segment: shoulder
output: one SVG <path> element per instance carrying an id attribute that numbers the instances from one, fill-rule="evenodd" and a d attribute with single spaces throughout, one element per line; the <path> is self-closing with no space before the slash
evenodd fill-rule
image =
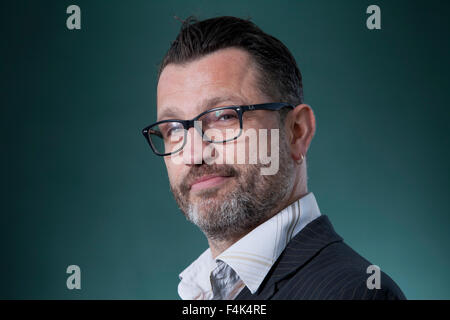
<path id="1" fill-rule="evenodd" d="M 406 299 L 403 293 L 394 281 L 385 273 L 376 266 L 372 264 L 343 242 L 338 242 L 328 245 L 319 252 L 307 263 L 294 272 L 291 276 L 283 280 L 278 283 L 278 291 L 274 298 L 283 299 L 315 299 L 319 300 L 330 299 L 383 300 Z"/>

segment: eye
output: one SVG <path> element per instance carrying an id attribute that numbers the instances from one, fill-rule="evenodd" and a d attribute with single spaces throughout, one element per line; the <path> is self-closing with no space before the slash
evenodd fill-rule
<path id="1" fill-rule="evenodd" d="M 172 129 L 171 127 L 167 133 L 167 135 L 168 137 L 174 134 L 176 134 L 180 132 L 181 130 L 182 132 L 182 128 L 178 127 L 172 127 Z"/>
<path id="2" fill-rule="evenodd" d="M 218 119 L 221 120 L 228 120 L 234 118 L 236 118 L 231 115 L 227 114 L 222 116 Z"/>
<path id="3" fill-rule="evenodd" d="M 175 122 L 170 122 L 165 124 L 163 130 L 161 130 L 163 133 L 165 139 L 170 138 L 172 135 L 177 134 L 184 129 L 183 125 L 181 123 Z"/>
<path id="4" fill-rule="evenodd" d="M 216 118 L 216 120 L 223 121 L 236 119 L 237 117 L 237 115 L 235 111 L 231 110 L 216 110 L 214 114 Z"/>

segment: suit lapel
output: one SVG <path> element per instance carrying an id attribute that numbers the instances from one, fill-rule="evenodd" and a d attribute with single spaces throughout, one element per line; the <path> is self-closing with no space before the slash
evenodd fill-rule
<path id="1" fill-rule="evenodd" d="M 245 299 L 270 299 L 276 291 L 276 284 L 305 265 L 322 249 L 332 243 L 344 240 L 335 232 L 331 223 L 326 215 L 322 215 L 306 225 L 289 243 L 273 266 L 257 291 L 253 296 L 246 286 L 236 298 L 236 300 Z"/>

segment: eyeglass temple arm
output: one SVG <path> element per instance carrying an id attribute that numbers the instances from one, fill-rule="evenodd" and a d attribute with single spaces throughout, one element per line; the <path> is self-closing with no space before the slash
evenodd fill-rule
<path id="1" fill-rule="evenodd" d="M 251 105 L 246 106 L 242 106 L 242 110 L 244 111 L 253 110 L 270 110 L 277 111 L 285 107 L 290 107 L 288 108 L 294 109 L 295 108 L 291 105 L 287 103 L 267 103 L 263 104 Z"/>
<path id="2" fill-rule="evenodd" d="M 162 138 L 162 136 L 161 132 L 151 129 L 144 129 L 142 132 L 144 136 L 146 136 L 150 133 L 151 134 L 157 135 L 158 137 Z"/>

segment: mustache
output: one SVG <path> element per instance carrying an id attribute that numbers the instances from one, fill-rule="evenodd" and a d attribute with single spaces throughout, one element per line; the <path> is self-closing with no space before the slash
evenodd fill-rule
<path id="1" fill-rule="evenodd" d="M 182 194 L 187 194 L 190 189 L 190 185 L 195 181 L 201 177 L 205 175 L 210 175 L 212 174 L 221 176 L 232 177 L 238 177 L 240 172 L 233 167 L 233 166 L 225 164 L 217 165 L 218 164 L 206 165 L 205 164 L 198 166 L 192 166 L 180 185 L 180 190 Z"/>

